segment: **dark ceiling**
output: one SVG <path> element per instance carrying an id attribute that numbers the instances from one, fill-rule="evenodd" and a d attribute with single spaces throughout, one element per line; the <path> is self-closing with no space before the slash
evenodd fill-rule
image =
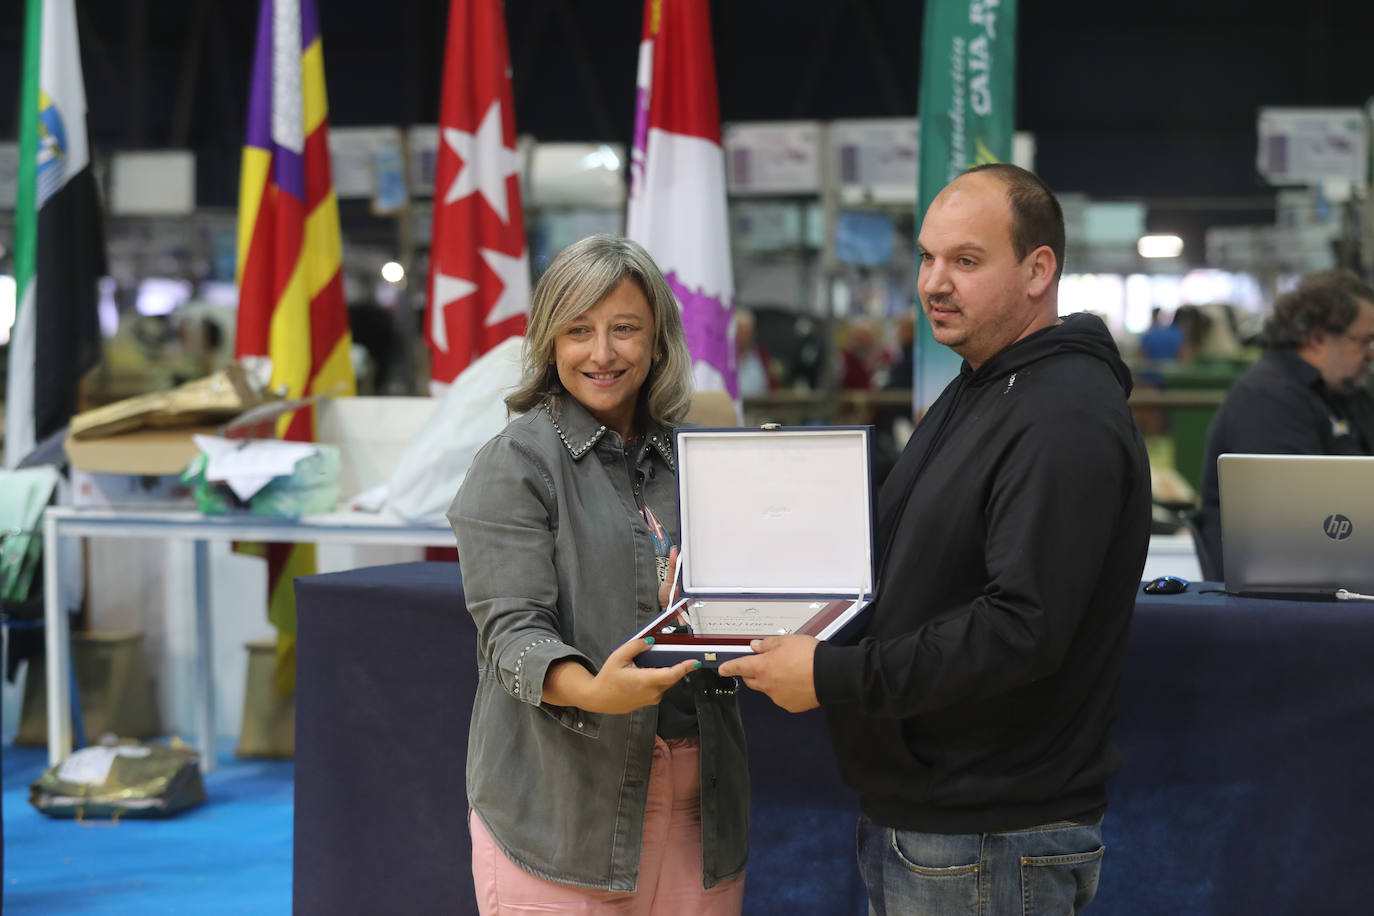
<path id="1" fill-rule="evenodd" d="M 1207 224 L 1271 222 L 1272 193 L 1255 171 L 1255 119 L 1259 105 L 1360 106 L 1374 94 L 1374 1 L 1314 0 L 1297 4 L 1258 0 L 1155 0 L 1149 3 L 1028 0 L 1019 5 L 1018 128 L 1036 135 L 1038 172 L 1057 190 L 1148 201 L 1153 230 L 1175 229 L 1198 238 Z M 233 206 L 257 3 L 246 0 L 77 0 L 94 143 L 98 149 L 185 146 L 198 151 L 198 200 L 206 206 Z M 714 0 L 712 10 L 722 117 L 725 121 L 910 116 L 916 111 L 923 4 L 914 0 Z M 642 0 L 506 0 L 518 129 L 544 140 L 629 140 Z M 332 124 L 433 123 L 437 113 L 447 2 L 443 0 L 319 0 Z M 18 85 L 21 4 L 11 0 L 0 14 L 0 61 Z M 14 92 L 8 92 L 0 116 L 14 136 Z"/>

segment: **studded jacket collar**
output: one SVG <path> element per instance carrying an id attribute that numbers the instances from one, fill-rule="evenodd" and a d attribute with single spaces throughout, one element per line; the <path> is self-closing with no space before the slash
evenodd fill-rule
<path id="1" fill-rule="evenodd" d="M 547 402 L 539 409 L 547 411 L 557 434 L 575 460 L 580 459 L 606 435 L 619 439 L 618 434 L 601 424 L 576 400 L 569 398 L 557 398 Z M 671 469 L 676 470 L 671 429 L 654 421 L 650 421 L 646 424 L 645 441 L 654 448 Z"/>

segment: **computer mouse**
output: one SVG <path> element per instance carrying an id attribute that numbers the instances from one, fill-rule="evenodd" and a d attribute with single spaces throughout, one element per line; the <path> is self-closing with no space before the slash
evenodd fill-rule
<path id="1" fill-rule="evenodd" d="M 1143 591 L 1147 594 L 1177 594 L 1186 590 L 1189 585 L 1188 580 L 1173 576 L 1164 575 L 1155 578 L 1143 585 Z"/>

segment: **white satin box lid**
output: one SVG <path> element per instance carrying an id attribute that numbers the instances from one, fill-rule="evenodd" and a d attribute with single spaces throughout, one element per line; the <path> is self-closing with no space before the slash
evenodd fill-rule
<path id="1" fill-rule="evenodd" d="M 806 427 L 766 429 L 679 429 L 675 433 L 683 594 L 697 597 L 731 595 L 872 597 L 874 560 L 870 463 L 870 427 Z"/>

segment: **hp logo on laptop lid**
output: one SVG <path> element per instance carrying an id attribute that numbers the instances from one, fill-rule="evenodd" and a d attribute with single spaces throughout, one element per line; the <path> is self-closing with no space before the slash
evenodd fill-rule
<path id="1" fill-rule="evenodd" d="M 1323 524 L 1324 533 L 1333 540 L 1343 540 L 1351 535 L 1353 528 L 1351 521 L 1346 516 L 1338 514 L 1328 515 Z"/>
<path id="2" fill-rule="evenodd" d="M 1339 588 L 1364 595 L 1374 593 L 1374 456 L 1280 455 L 1229 454 L 1218 457 L 1218 470 L 1221 505 L 1225 583 L 1228 591 L 1243 594 L 1331 595 Z"/>

